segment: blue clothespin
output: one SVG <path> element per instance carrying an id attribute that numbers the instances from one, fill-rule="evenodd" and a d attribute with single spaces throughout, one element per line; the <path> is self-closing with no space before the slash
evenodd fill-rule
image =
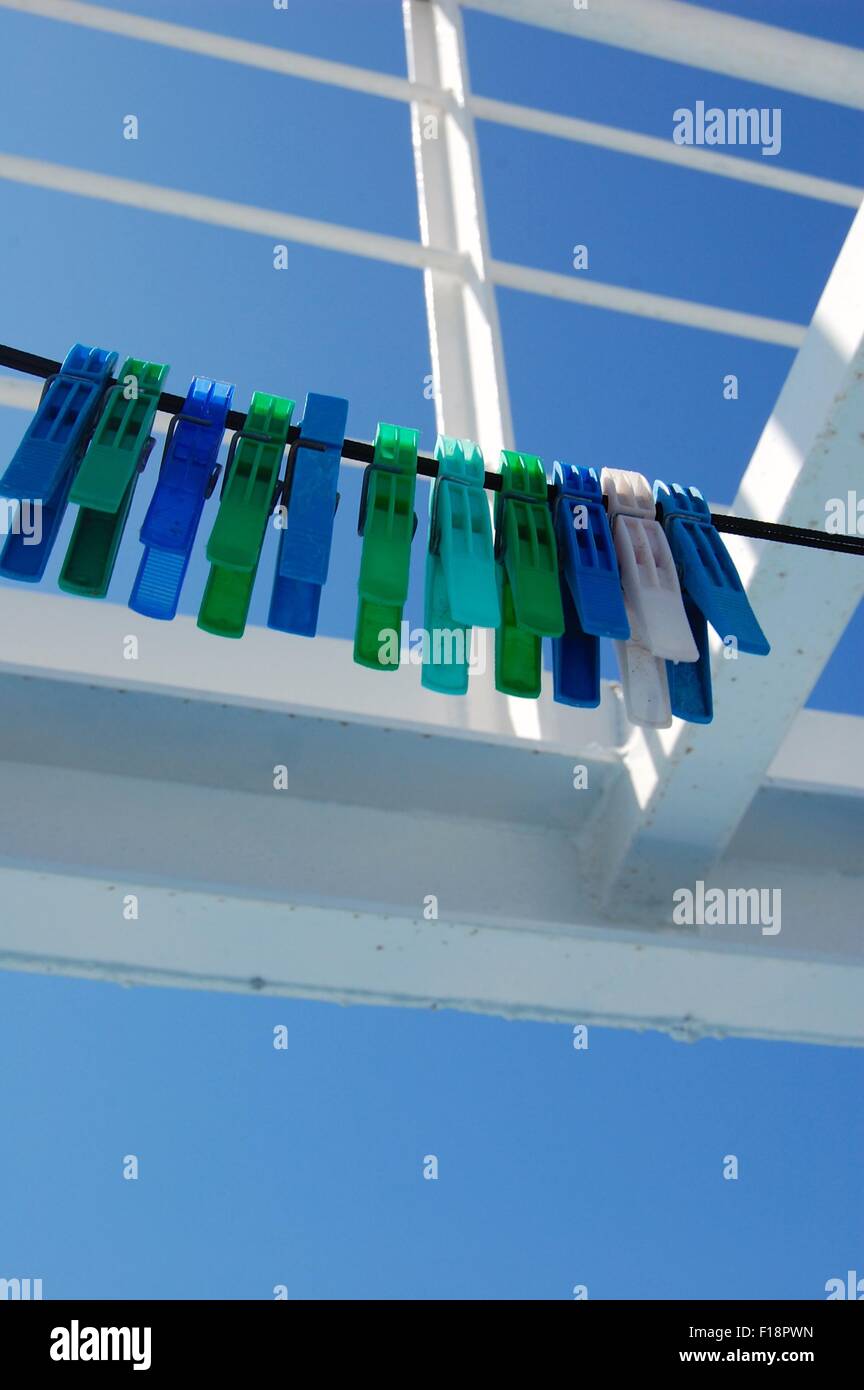
<path id="1" fill-rule="evenodd" d="M 335 512 L 338 502 L 338 474 L 347 421 L 348 402 L 342 398 L 308 393 L 299 436 L 290 446 L 282 495 L 284 527 L 281 534 L 268 619 L 269 628 L 311 637 L 316 634 L 321 590 L 327 578 Z"/>
<path id="2" fill-rule="evenodd" d="M 43 575 L 64 514 L 73 477 L 93 431 L 118 353 L 76 343 L 67 354 L 58 373 L 46 381 L 37 410 L 0 482 L 0 494 L 40 507 L 41 534 L 24 537 L 18 524 L 13 526 L 0 552 L 0 574 L 18 580 L 38 582 Z"/>
<path id="3" fill-rule="evenodd" d="M 666 661 L 667 680 L 670 700 L 670 710 L 673 715 L 688 722 L 707 724 L 713 722 L 713 697 L 707 620 L 682 586 L 682 598 L 692 634 L 698 650 L 698 659 L 696 663 L 674 662 Z"/>
<path id="4" fill-rule="evenodd" d="M 707 627 L 708 622 L 723 640 L 733 636 L 739 650 L 758 655 L 767 655 L 771 648 L 754 614 L 732 559 L 711 520 L 709 508 L 700 491 L 694 487 L 684 488 L 678 484 L 669 485 L 659 480 L 654 483 L 654 494 L 658 512 L 679 574 L 685 609 L 699 653 L 699 661 L 692 665 L 666 662 L 672 714 L 691 722 L 708 723 L 714 718 Z"/>
<path id="5" fill-rule="evenodd" d="M 211 496 L 220 471 L 217 459 L 235 386 L 197 375 L 192 381 L 181 412 L 171 419 L 156 487 L 139 534 L 145 548 L 129 602 L 129 608 L 155 619 L 170 620 L 176 615 L 180 594 L 206 498 Z"/>
<path id="6" fill-rule="evenodd" d="M 618 563 L 607 514 L 603 506 L 600 481 L 594 469 L 555 462 L 552 480 L 559 490 L 554 513 L 562 575 L 561 589 L 565 620 L 564 636 L 553 640 L 553 667 L 554 699 L 559 703 L 594 708 L 600 703 L 600 671 L 599 636 L 625 640 L 631 636 L 624 605 Z"/>

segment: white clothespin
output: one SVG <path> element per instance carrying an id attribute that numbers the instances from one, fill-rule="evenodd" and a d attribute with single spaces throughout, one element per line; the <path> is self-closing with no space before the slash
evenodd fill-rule
<path id="1" fill-rule="evenodd" d="M 665 660 L 697 662 L 698 652 L 684 607 L 676 568 L 663 528 L 656 519 L 653 491 L 645 476 L 631 471 L 603 468 L 601 476 L 621 577 L 622 587 L 631 633 L 630 641 L 615 643 L 621 672 L 626 712 L 632 723 L 657 728 L 670 727 L 672 718 Z"/>

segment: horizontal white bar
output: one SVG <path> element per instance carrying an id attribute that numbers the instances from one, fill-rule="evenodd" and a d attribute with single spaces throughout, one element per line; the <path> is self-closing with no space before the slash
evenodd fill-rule
<path id="1" fill-rule="evenodd" d="M 673 141 L 591 121 L 525 107 L 521 105 L 475 96 L 470 103 L 476 118 L 634 156 L 646 158 L 702 173 L 716 175 L 767 188 L 857 209 L 864 196 L 864 188 L 850 185 L 778 167 L 765 160 L 756 161 L 721 153 L 699 146 L 676 145 Z"/>
<path id="2" fill-rule="evenodd" d="M 470 280 L 468 256 L 389 236 L 220 199 L 8 154 L 0 154 L 0 176 L 17 182 L 226 227 L 276 237 L 413 268 L 431 268 Z M 777 320 L 498 261 L 491 262 L 491 274 L 496 284 L 546 296 L 795 348 L 803 338 L 803 327 Z"/>
<path id="3" fill-rule="evenodd" d="M 0 631 L 15 632 L 15 640 L 0 651 L 0 673 L 24 674 L 128 688 L 243 706 L 385 725 L 389 727 L 511 745 L 528 743 L 563 753 L 590 746 L 593 757 L 619 762 L 615 747 L 624 741 L 625 729 L 619 701 L 607 686 L 600 710 L 571 709 L 555 703 L 548 696 L 539 702 L 500 697 L 488 676 L 471 676 L 471 698 L 451 699 L 422 688 L 417 665 L 406 665 L 384 676 L 352 662 L 352 642 L 318 636 L 315 641 L 250 626 L 243 640 L 243 662 L 237 662 L 237 644 L 200 633 L 193 618 L 179 617 L 170 623 L 154 622 L 116 604 L 73 602 L 61 595 L 35 591 L 26 585 L 0 588 Z M 146 628 L 147 659 L 133 663 L 123 658 L 123 635 Z M 487 633 L 491 669 L 491 633 Z"/>
<path id="4" fill-rule="evenodd" d="M 0 6 L 135 40 L 140 40 L 203 56 L 406 103 L 413 101 L 450 109 L 451 95 L 431 86 L 352 65 L 319 59 L 278 47 L 266 45 L 71 0 L 0 0 Z M 864 189 L 792 170 L 781 169 L 764 161 L 751 161 L 699 147 L 679 146 L 666 140 L 586 120 L 564 116 L 475 95 L 467 103 L 476 118 L 670 164 L 844 206 L 857 207 L 864 196 Z"/>
<path id="5" fill-rule="evenodd" d="M 517 931 L 454 921 L 438 922 L 294 904 L 288 891 L 276 903 L 169 888 L 125 876 L 119 881 L 1 867 L 0 894 L 5 907 L 0 932 L 0 968 L 101 979 L 115 983 L 311 998 L 340 1003 L 449 1008 L 528 1019 L 660 1030 L 691 1042 L 701 1037 L 747 1036 L 849 1046 L 864 1043 L 860 1004 L 861 973 L 845 963 L 773 959 L 621 937 Z M 122 919 L 123 897 L 136 894 L 142 918 L 131 922 Z"/>
<path id="6" fill-rule="evenodd" d="M 0 629 L 15 636 L 0 652 L 0 674 L 36 677 L 228 705 L 406 730 L 420 735 L 475 739 L 501 746 L 520 746 L 565 756 L 581 750 L 598 760 L 623 766 L 631 727 L 624 717 L 618 682 L 604 681 L 601 705 L 598 710 L 581 710 L 555 704 L 547 689 L 539 702 L 501 697 L 486 677 L 471 677 L 471 695 L 462 700 L 442 697 L 421 687 L 416 667 L 407 666 L 387 677 L 353 664 L 351 642 L 319 636 L 314 642 L 253 626 L 243 639 L 244 662 L 238 664 L 236 644 L 199 633 L 192 618 L 180 617 L 168 624 L 145 620 L 120 604 L 82 602 L 22 585 L 0 587 Z M 864 718 L 804 709 L 797 716 L 767 773 L 767 783 L 864 794 Z M 147 660 L 126 661 L 123 644 L 131 623 L 144 624 Z"/>
<path id="7" fill-rule="evenodd" d="M 440 93 L 409 83 L 408 79 L 298 53 L 278 46 L 262 44 L 187 26 L 72 0 L 0 0 L 0 7 L 71 24 L 125 38 L 144 41 L 206 57 L 400 101 L 421 100 L 440 101 Z M 285 17 L 274 12 L 274 25 L 285 24 Z"/>
<path id="8" fill-rule="evenodd" d="M 572 0 L 465 0 L 474 9 L 670 61 L 858 109 L 864 109 L 864 54 L 859 49 L 674 0 L 593 0 L 578 9 Z"/>
<path id="9" fill-rule="evenodd" d="M 460 254 L 422 246 L 407 239 L 346 227 L 277 210 L 263 208 L 62 165 L 0 153 L 0 177 L 35 186 L 211 224 L 297 242 L 418 269 L 429 266 L 461 276 L 468 264 Z"/>
<path id="10" fill-rule="evenodd" d="M 0 376 L 0 406 L 34 412 L 38 406 L 43 382 L 26 377 Z"/>
<path id="11" fill-rule="evenodd" d="M 714 884 L 773 886 L 783 893 L 782 933 L 774 938 L 747 927 L 673 929 L 669 905 L 640 919 L 629 900 L 615 918 L 597 917 L 592 865 L 583 858 L 584 828 L 614 779 L 627 776 L 618 747 L 621 705 L 608 686 L 596 712 L 554 707 L 548 696 L 527 711 L 535 726 L 519 731 L 508 702 L 482 677 L 465 700 L 448 700 L 423 690 L 415 667 L 384 677 L 354 666 L 349 642 L 248 630 L 239 662 L 236 645 L 202 634 L 189 617 L 158 625 L 115 605 L 0 588 L 0 626 L 7 636 L 0 658 L 0 902 L 2 966 L 159 984 L 387 1003 L 450 1006 L 512 1015 L 642 1025 L 694 1036 L 729 1033 L 853 1042 L 863 1037 L 856 907 L 861 887 L 854 798 L 843 787 L 830 800 L 829 814 L 852 825 L 838 843 L 810 834 L 825 806 L 808 792 L 770 788 L 784 832 L 778 841 L 773 812 L 757 817 L 745 840 L 746 859 L 722 865 Z M 832 717 L 819 715 L 811 729 L 804 766 L 822 779 L 820 748 L 831 739 Z M 123 920 L 127 894 L 139 897 L 140 922 Z M 571 771 L 578 760 L 589 771 L 586 788 L 574 790 Z M 425 919 L 428 893 L 440 897 L 440 920 Z M 274 790 L 274 764 L 286 768 L 287 790 Z M 138 637 L 138 660 L 125 660 L 129 633 Z"/>
<path id="12" fill-rule="evenodd" d="M 768 782 L 789 787 L 807 787 L 812 790 L 853 790 L 859 795 L 864 795 L 864 721 L 863 717 L 803 708 L 797 714 L 767 771 Z"/>
<path id="13" fill-rule="evenodd" d="M 784 321 L 595 281 L 576 273 L 571 276 L 493 260 L 492 271 L 496 283 L 504 287 L 670 323 L 692 327 L 796 349 L 802 341 L 806 330 L 803 326 Z"/>

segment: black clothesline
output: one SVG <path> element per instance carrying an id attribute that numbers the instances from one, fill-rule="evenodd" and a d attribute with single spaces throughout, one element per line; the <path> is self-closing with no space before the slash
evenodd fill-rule
<path id="1" fill-rule="evenodd" d="M 711 513 L 711 519 L 718 531 L 763 540 L 864 556 L 864 537 L 826 532 L 720 513 Z M 0 344 L 0 366 L 45 379 L 58 373 L 62 366 L 61 362 Z M 342 457 L 364 464 L 373 463 L 374 447 L 371 443 L 346 438 L 342 447 Z M 169 392 L 161 392 L 158 409 L 172 415 L 182 412 L 185 403 L 183 397 Z M 435 458 L 418 454 L 417 473 L 434 479 L 438 473 L 438 463 Z M 245 426 L 246 412 L 231 409 L 227 415 L 226 428 L 239 431 Z M 486 470 L 483 485 L 494 492 L 501 489 L 501 474 Z M 291 426 L 288 433 L 288 443 L 292 442 L 300 436 L 300 427 Z M 550 501 L 557 495 L 557 487 L 549 483 Z"/>

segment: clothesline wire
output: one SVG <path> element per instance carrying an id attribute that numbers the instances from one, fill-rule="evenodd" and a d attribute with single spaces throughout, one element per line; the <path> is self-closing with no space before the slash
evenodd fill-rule
<path id="1" fill-rule="evenodd" d="M 864 537 L 826 532 L 721 513 L 711 513 L 711 519 L 718 531 L 763 540 L 864 556 Z M 61 371 L 61 362 L 0 344 L 0 366 L 45 379 Z M 373 463 L 374 446 L 366 442 L 346 438 L 342 448 L 342 456 L 363 464 Z M 158 409 L 172 415 L 182 412 L 185 403 L 183 397 L 169 392 L 161 392 Z M 417 471 L 419 475 L 434 478 L 439 472 L 437 460 L 430 456 L 418 454 Z M 243 429 L 247 413 L 232 409 L 227 413 L 226 428 L 233 430 Z M 484 485 L 487 490 L 499 491 L 501 487 L 501 474 L 487 470 L 484 476 Z M 288 433 L 289 445 L 301 435 L 299 427 L 291 426 Z M 550 501 L 557 497 L 557 487 L 549 483 Z"/>

